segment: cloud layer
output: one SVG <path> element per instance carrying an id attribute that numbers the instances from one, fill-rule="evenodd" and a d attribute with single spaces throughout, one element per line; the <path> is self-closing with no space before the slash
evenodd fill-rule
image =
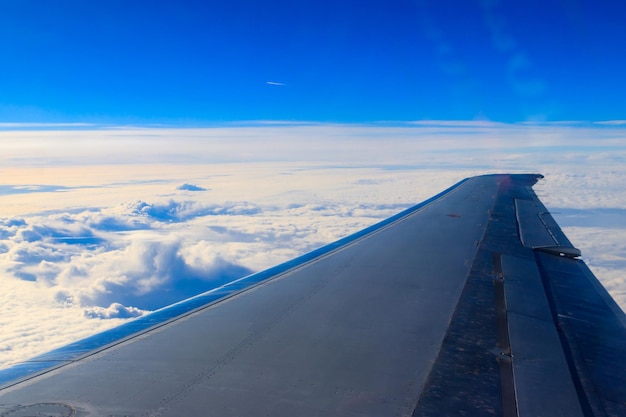
<path id="1" fill-rule="evenodd" d="M 0 367 L 102 330 L 243 275 L 275 265 L 379 221 L 429 197 L 465 177 L 490 172 L 540 172 L 547 176 L 535 189 L 571 239 L 581 249 L 588 264 L 624 309 L 626 302 L 626 197 L 626 131 L 621 124 L 580 124 L 507 125 L 484 122 L 422 122 L 400 125 L 328 125 L 297 123 L 258 123 L 247 126 L 204 129 L 154 129 L 124 128 L 88 130 L 0 131 L 3 173 L 0 182 Z"/>

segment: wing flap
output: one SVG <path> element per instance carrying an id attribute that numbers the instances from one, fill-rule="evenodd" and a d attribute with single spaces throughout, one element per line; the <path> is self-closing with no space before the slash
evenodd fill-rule
<path id="1" fill-rule="evenodd" d="M 507 318 L 513 369 L 513 383 L 516 393 L 516 400 L 519 416 L 535 416 L 542 415 L 572 417 L 584 415 L 579 403 L 578 397 L 561 343 L 539 270 L 535 259 L 527 259 L 507 255 L 502 257 L 502 268 L 506 300 Z"/>

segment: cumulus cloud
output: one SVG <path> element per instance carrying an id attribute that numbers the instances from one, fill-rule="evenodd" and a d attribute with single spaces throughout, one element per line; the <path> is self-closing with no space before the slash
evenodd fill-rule
<path id="1" fill-rule="evenodd" d="M 70 244 L 97 244 L 101 242 L 100 238 L 94 235 L 93 231 L 71 219 L 65 219 L 66 224 L 60 226 L 50 225 L 29 225 L 19 230 L 16 237 L 17 239 L 25 242 L 46 241 L 55 241 Z"/>
<path id="2" fill-rule="evenodd" d="M 178 222 L 188 220 L 197 217 L 215 215 L 252 215 L 260 212 L 260 208 L 254 204 L 247 202 L 228 202 L 222 205 L 218 204 L 205 205 L 192 201 L 188 201 L 178 202 L 170 199 L 167 203 L 159 203 L 153 204 L 140 201 L 128 204 L 127 207 L 129 214 L 139 216 L 148 216 L 155 220 L 166 222 Z"/>
<path id="3" fill-rule="evenodd" d="M 9 238 L 13 236 L 17 233 L 18 228 L 21 227 L 26 226 L 26 222 L 22 219 L 18 218 L 6 219 L 8 218 L 0 218 L 0 239 L 5 239 Z"/>
<path id="4" fill-rule="evenodd" d="M 95 306 L 84 310 L 85 317 L 90 318 L 106 319 L 117 318 L 125 319 L 138 317 L 147 313 L 147 311 L 132 307 L 127 307 L 117 303 L 113 303 L 107 308 Z"/>
<path id="5" fill-rule="evenodd" d="M 182 252 L 180 241 L 169 241 L 163 242 L 138 240 L 123 249 L 73 259 L 58 274 L 55 282 L 58 289 L 56 299 L 63 302 L 77 303 L 82 306 L 89 305 L 105 306 L 115 302 L 148 310 L 153 310 L 205 291 L 251 272 L 249 269 L 226 260 L 219 256 L 207 254 L 201 267 L 185 258 Z"/>
<path id="6" fill-rule="evenodd" d="M 14 277 L 55 288 L 54 299 L 64 306 L 96 306 L 103 308 L 115 303 L 146 309 L 154 309 L 193 295 L 248 273 L 250 270 L 218 256 L 207 254 L 202 268 L 197 268 L 188 263 L 181 253 L 182 241 L 174 235 L 167 237 L 157 234 L 150 236 L 146 234 L 130 236 L 126 233 L 159 229 L 163 223 L 188 221 L 203 216 L 234 216 L 259 212 L 257 207 L 248 203 L 234 203 L 207 205 L 190 202 L 177 203 L 172 200 L 162 204 L 150 204 L 139 201 L 122 205 L 123 210 L 92 210 L 33 217 L 26 221 L 22 219 L 2 219 L 1 225 L 4 239 L 2 243 L 4 249 L 0 255 L 8 273 Z"/>

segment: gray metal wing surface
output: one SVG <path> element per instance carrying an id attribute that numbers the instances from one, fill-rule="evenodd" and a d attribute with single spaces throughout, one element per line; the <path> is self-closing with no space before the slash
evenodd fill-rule
<path id="1" fill-rule="evenodd" d="M 176 304 L 112 330 L 72 344 L 0 372 L 0 416 L 328 416 L 441 416 L 445 415 L 558 416 L 626 416 L 626 317 L 578 256 L 580 252 L 572 246 L 531 188 L 541 175 L 505 174 L 468 178 L 436 196 L 381 223 L 294 260 Z"/>

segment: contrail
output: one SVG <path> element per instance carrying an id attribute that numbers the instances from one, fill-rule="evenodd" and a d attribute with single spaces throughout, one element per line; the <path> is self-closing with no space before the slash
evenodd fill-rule
<path id="1" fill-rule="evenodd" d="M 266 84 L 271 85 L 281 86 L 285 86 L 286 84 L 284 83 L 271 81 L 267 81 Z"/>

